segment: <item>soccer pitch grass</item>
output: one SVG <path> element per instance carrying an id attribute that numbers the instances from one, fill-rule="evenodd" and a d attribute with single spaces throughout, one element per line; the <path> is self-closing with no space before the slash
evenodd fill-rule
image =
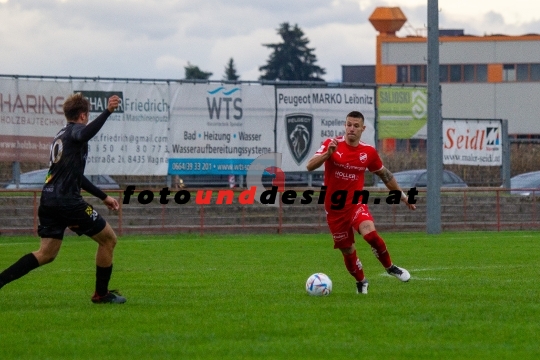
<path id="1" fill-rule="evenodd" d="M 539 282 L 540 238 L 537 232 L 460 232 L 431 236 L 421 233 L 382 233 L 395 263 L 410 270 L 412 278 L 407 284 L 387 275 L 365 242 L 357 239 L 358 253 L 370 282 L 369 295 L 357 295 L 353 278 L 345 270 L 340 252 L 332 249 L 331 235 L 223 235 L 125 236 L 120 238 L 116 250 L 111 288 L 119 288 L 129 301 L 122 305 L 97 305 L 90 302 L 94 281 L 96 244 L 87 238 L 67 237 L 57 260 L 0 289 L 0 359 L 391 359 L 540 359 L 540 301 Z M 24 254 L 37 249 L 38 239 L 34 237 L 0 237 L 0 269 L 4 269 Z M 329 297 L 309 297 L 304 288 L 305 280 L 314 272 L 328 273 L 333 282 L 333 291 Z"/>

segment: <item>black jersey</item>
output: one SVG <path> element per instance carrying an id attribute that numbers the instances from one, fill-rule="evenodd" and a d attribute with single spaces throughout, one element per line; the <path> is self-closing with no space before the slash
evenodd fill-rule
<path id="1" fill-rule="evenodd" d="M 50 150 L 50 166 L 42 192 L 41 201 L 41 205 L 52 206 L 67 206 L 79 204 L 84 201 L 81 195 L 81 188 L 87 191 L 103 200 L 107 195 L 90 183 L 90 182 L 84 175 L 85 168 L 88 151 L 88 142 L 101 128 L 111 113 L 107 109 L 93 121 L 87 125 L 69 122 L 65 127 L 60 130 L 53 140 Z"/>

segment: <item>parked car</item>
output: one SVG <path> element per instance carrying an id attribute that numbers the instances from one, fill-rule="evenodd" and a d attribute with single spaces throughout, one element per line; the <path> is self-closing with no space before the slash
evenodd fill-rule
<path id="1" fill-rule="evenodd" d="M 299 172 L 298 173 L 292 172 L 285 172 L 285 187 L 307 187 L 309 182 L 308 177 L 311 173 L 312 178 L 311 183 L 311 187 L 320 187 L 324 185 L 324 173 L 320 172 L 315 173 Z M 262 182 L 265 187 L 271 187 L 272 181 L 274 178 L 274 176 L 267 175 L 263 175 Z"/>
<path id="2" fill-rule="evenodd" d="M 393 174 L 396 180 L 403 190 L 415 187 L 419 188 L 423 188 L 427 187 L 427 169 L 418 169 L 414 170 L 410 170 L 399 172 Z M 443 170 L 442 183 L 442 188 L 464 188 L 469 186 L 461 178 L 454 173 L 448 170 Z M 375 186 L 379 188 L 386 188 L 385 184 L 381 180 L 378 176 Z"/>
<path id="3" fill-rule="evenodd" d="M 179 175 L 177 180 L 182 182 L 183 186 L 191 188 L 195 188 L 199 187 L 203 188 L 210 187 L 215 187 L 228 188 L 230 185 L 228 175 Z M 308 173 L 304 172 L 301 173 L 285 172 L 285 187 L 303 187 L 308 186 Z M 315 187 L 319 187 L 323 185 L 323 172 L 312 173 L 312 179 L 311 186 Z M 272 187 L 272 182 L 275 177 L 275 175 L 264 173 L 261 178 L 263 186 L 268 187 Z M 237 175 L 235 179 L 235 186 L 238 186 L 240 179 Z M 245 183 L 246 179 L 244 176 L 244 182 L 243 186 L 247 186 Z"/>
<path id="4" fill-rule="evenodd" d="M 511 194 L 527 196 L 531 195 L 535 189 L 535 195 L 540 196 L 540 171 L 536 171 L 534 172 L 530 172 L 517 175 L 511 178 L 510 181 Z"/>
<path id="5" fill-rule="evenodd" d="M 48 169 L 42 169 L 20 174 L 20 178 L 19 189 L 24 189 L 39 190 L 43 187 L 47 173 L 48 173 Z M 120 187 L 118 183 L 108 175 L 95 175 L 93 176 L 86 176 L 91 180 L 94 185 L 103 190 L 120 189 Z M 13 181 L 5 186 L 6 189 L 17 189 L 17 187 L 14 181 Z"/>

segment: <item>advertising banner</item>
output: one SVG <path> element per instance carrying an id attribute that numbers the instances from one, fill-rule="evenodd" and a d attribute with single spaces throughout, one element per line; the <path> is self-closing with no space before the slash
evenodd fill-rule
<path id="1" fill-rule="evenodd" d="M 90 120 L 94 119 L 107 108 L 109 96 L 118 95 L 121 99 L 121 105 L 108 119 L 104 126 L 94 138 L 89 141 L 89 150 L 85 175 L 92 175 L 104 174 L 113 175 L 167 175 L 168 153 L 169 87 L 165 84 L 148 84 L 113 82 L 73 82 L 73 93 L 80 92 L 89 99 L 91 105 L 90 114 Z"/>
<path id="2" fill-rule="evenodd" d="M 324 140 L 343 135 L 345 131 L 345 123 L 346 115 L 352 111 L 359 111 L 364 115 L 366 128 L 360 140 L 375 147 L 375 131 L 374 126 L 375 106 L 373 89 L 327 88 L 276 88 L 277 116 L 276 132 L 277 152 L 283 154 L 282 171 L 306 171 L 306 165 L 308 161 L 314 154 Z M 322 166 L 319 170 L 323 170 Z"/>
<path id="3" fill-rule="evenodd" d="M 476 120 L 454 119 L 443 119 L 443 164 L 456 164 L 467 165 L 490 166 L 500 166 L 502 163 L 502 126 L 500 120 Z"/>
<path id="4" fill-rule="evenodd" d="M 53 138 L 66 123 L 62 107 L 66 97 L 71 93 L 71 84 L 67 82 L 38 81 L 15 79 L 0 79 L 0 161 L 38 162 L 49 163 L 50 144 Z"/>
<path id="5" fill-rule="evenodd" d="M 384 139 L 388 138 L 397 139 L 426 138 L 427 132 L 427 88 L 387 87 L 382 86 L 377 89 L 378 139 Z"/>
<path id="6" fill-rule="evenodd" d="M 189 84 L 171 84 L 171 120 L 169 126 L 169 143 L 170 155 L 168 173 L 175 175 L 245 175 L 250 163 L 259 156 L 274 151 L 275 96 L 273 86 L 255 85 Z"/>

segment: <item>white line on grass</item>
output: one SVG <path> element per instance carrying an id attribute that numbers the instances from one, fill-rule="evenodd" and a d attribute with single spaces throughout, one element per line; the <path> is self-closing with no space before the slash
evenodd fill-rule
<path id="1" fill-rule="evenodd" d="M 422 277 L 412 276 L 411 274 L 411 280 L 431 281 L 444 281 L 444 279 L 428 277 Z M 385 272 L 386 273 L 381 273 L 380 276 L 389 277 L 393 277 L 393 276 Z"/>
<path id="2" fill-rule="evenodd" d="M 494 265 L 472 266 L 459 266 L 443 267 L 425 268 L 415 269 L 411 269 L 410 272 L 436 271 L 453 270 L 477 270 L 505 268 L 520 268 L 525 267 L 531 265 L 521 264 L 516 264 L 514 265 Z"/>

